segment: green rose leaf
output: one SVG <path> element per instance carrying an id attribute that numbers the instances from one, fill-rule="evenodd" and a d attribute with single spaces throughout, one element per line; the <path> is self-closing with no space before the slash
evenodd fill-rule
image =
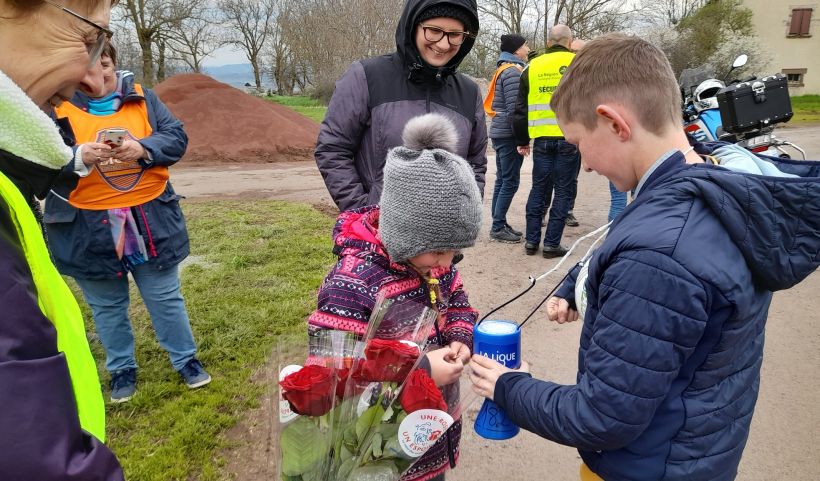
<path id="1" fill-rule="evenodd" d="M 288 476 L 298 476 L 310 473 L 317 464 L 324 460 L 330 449 L 330 444 L 327 437 L 309 417 L 301 416 L 283 430 L 280 440 L 282 452 L 282 473 Z M 304 476 L 303 479 L 310 479 Z"/>
<path id="2" fill-rule="evenodd" d="M 357 419 L 355 429 L 357 439 L 361 443 L 366 435 L 370 430 L 371 427 L 379 423 L 384 414 L 384 410 L 379 403 L 377 403 L 369 408 Z"/>
<path id="3" fill-rule="evenodd" d="M 358 467 L 354 469 L 349 478 L 349 481 L 393 481 L 398 478 L 400 473 L 395 465 L 388 461 L 381 461 Z"/>

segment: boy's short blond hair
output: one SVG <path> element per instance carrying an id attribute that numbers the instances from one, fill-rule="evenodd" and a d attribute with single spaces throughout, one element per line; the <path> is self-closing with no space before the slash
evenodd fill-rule
<path id="1" fill-rule="evenodd" d="M 659 135 L 674 126 L 682 127 L 682 117 L 680 109 L 680 91 L 669 61 L 661 50 L 639 37 L 622 34 L 607 34 L 588 42 L 571 63 L 550 101 L 551 107 L 560 121 L 579 123 L 589 130 L 593 130 L 597 124 L 596 106 L 605 103 L 620 104 L 632 108 L 644 129 Z"/>

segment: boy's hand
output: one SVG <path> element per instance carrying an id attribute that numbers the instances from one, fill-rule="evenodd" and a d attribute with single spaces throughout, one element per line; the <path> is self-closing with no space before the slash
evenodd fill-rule
<path id="1" fill-rule="evenodd" d="M 503 374 L 509 372 L 529 372 L 529 364 L 523 361 L 520 368 L 515 370 L 508 368 L 497 362 L 487 357 L 479 355 L 473 355 L 469 365 L 471 369 L 470 375 L 470 379 L 473 384 L 472 388 L 474 392 L 488 399 L 493 400 L 495 388 L 498 378 Z"/>
<path id="2" fill-rule="evenodd" d="M 550 321 L 554 321 L 560 324 L 578 321 L 579 316 L 577 311 L 569 307 L 569 303 L 565 299 L 554 296 L 547 301 L 547 315 Z"/>
<path id="3" fill-rule="evenodd" d="M 457 341 L 453 341 L 448 345 L 451 350 L 454 354 L 453 361 L 457 360 L 461 362 L 461 364 L 466 365 L 470 360 L 471 355 L 471 351 L 469 347 L 465 344 L 461 342 Z"/>
<path id="4" fill-rule="evenodd" d="M 521 155 L 525 157 L 530 155 L 531 147 L 528 145 L 525 146 L 517 146 L 517 152 Z"/>
<path id="5" fill-rule="evenodd" d="M 458 380 L 465 366 L 460 362 L 453 362 L 457 359 L 456 352 L 449 347 L 442 348 L 428 352 L 426 355 L 430 364 L 431 377 L 437 386 L 442 386 L 450 384 Z"/>

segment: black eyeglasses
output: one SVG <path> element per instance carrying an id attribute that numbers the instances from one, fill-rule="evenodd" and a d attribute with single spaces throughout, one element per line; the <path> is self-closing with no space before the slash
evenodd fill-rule
<path id="1" fill-rule="evenodd" d="M 61 5 L 52 2 L 48 0 L 44 0 L 44 2 L 59 9 L 68 14 L 97 29 L 98 35 L 93 44 L 87 44 L 87 49 L 89 57 L 89 68 L 93 66 L 100 58 L 107 42 L 110 41 L 113 36 L 113 32 L 106 28 L 101 26 L 94 22 Z"/>
<path id="2" fill-rule="evenodd" d="M 432 42 L 438 42 L 446 35 L 450 45 L 455 46 L 460 46 L 468 36 L 472 38 L 476 36 L 467 31 L 446 31 L 438 27 L 429 25 L 424 25 L 420 25 L 423 30 L 425 40 Z"/>

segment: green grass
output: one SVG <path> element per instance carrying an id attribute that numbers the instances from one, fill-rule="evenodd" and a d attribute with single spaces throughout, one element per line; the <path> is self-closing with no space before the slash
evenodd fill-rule
<path id="1" fill-rule="evenodd" d="M 201 359 L 214 380 L 209 386 L 196 390 L 186 389 L 156 340 L 146 311 L 132 285 L 131 317 L 136 339 L 136 355 L 140 366 L 137 396 L 127 403 L 107 406 L 107 443 L 117 455 L 129 481 L 220 480 L 220 450 L 228 445 L 224 433 L 249 409 L 257 406 L 268 385 L 253 380 L 253 374 L 263 370 L 278 338 L 302 334 L 306 340 L 305 319 L 315 305 L 315 292 L 333 261 L 329 236 L 333 220 L 308 206 L 275 201 L 209 201 L 185 203 L 184 209 L 188 222 L 192 251 L 198 261 L 182 269 L 182 285 Z M 91 341 L 107 400 L 109 376 L 104 368 L 105 355 L 99 342 Z M 86 317 L 89 331 L 93 330 L 90 312 L 73 285 Z"/>
<path id="2" fill-rule="evenodd" d="M 806 95 L 793 97 L 791 99 L 794 115 L 790 122 L 791 123 L 815 123 L 820 122 L 820 95 Z"/>
<path id="3" fill-rule="evenodd" d="M 318 123 L 322 123 L 328 107 L 317 100 L 305 95 L 288 96 L 272 95 L 264 98 L 271 101 L 288 107 L 295 111 L 312 119 Z"/>

